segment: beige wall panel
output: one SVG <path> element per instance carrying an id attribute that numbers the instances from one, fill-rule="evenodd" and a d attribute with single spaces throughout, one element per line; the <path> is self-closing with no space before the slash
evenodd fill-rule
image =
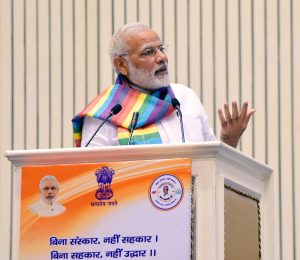
<path id="1" fill-rule="evenodd" d="M 213 30 L 213 1 L 202 1 L 202 9 L 203 7 L 202 14 L 202 37 L 203 41 L 202 52 L 203 65 L 202 72 L 203 72 L 202 77 L 202 92 L 203 94 L 202 98 L 202 102 L 204 106 L 208 116 L 209 123 L 213 127 L 214 118 L 215 114 L 215 109 L 213 103 L 214 94 L 213 61 Z"/>
<path id="2" fill-rule="evenodd" d="M 139 3 L 139 7 L 138 11 L 139 15 L 139 22 L 149 25 L 150 25 L 150 14 L 149 10 L 150 6 L 150 0 L 144 0 L 142 1 L 138 1 Z"/>
<path id="3" fill-rule="evenodd" d="M 281 69 L 280 74 L 280 111 L 281 123 L 280 127 L 281 163 L 281 180 L 280 180 L 283 192 L 281 197 L 282 201 L 281 207 L 282 213 L 282 221 L 285 225 L 282 225 L 282 240 L 285 244 L 282 249 L 282 259 L 294 259 L 293 242 L 293 234 L 294 230 L 293 221 L 293 198 L 292 189 L 293 185 L 292 180 L 291 154 L 292 149 L 291 136 L 291 48 L 291 37 L 290 27 L 290 1 L 280 1 L 280 29 L 280 65 Z"/>
<path id="4" fill-rule="evenodd" d="M 162 24 L 162 19 L 163 21 L 162 14 L 162 0 L 152 0 L 150 1 L 151 5 L 151 27 L 162 37 L 163 37 Z"/>
<path id="5" fill-rule="evenodd" d="M 75 111 L 73 99 L 74 95 L 74 68 L 73 63 L 74 59 L 73 32 L 73 0 L 62 0 L 62 28 L 63 32 L 62 37 L 62 63 L 63 77 L 62 81 L 63 89 L 63 98 L 62 102 L 63 106 L 63 147 L 73 147 L 72 129 L 71 122 L 72 117 L 79 111 Z"/>
<path id="6" fill-rule="evenodd" d="M 112 82 L 113 78 L 113 73 L 109 56 L 108 52 L 109 48 L 109 42 L 112 34 L 111 15 L 112 11 L 111 6 L 111 1 L 109 0 L 103 0 L 101 1 L 100 2 L 100 39 L 101 43 L 100 48 L 100 60 L 101 64 L 100 69 L 100 85 L 102 90 L 106 88 L 114 82 Z"/>
<path id="7" fill-rule="evenodd" d="M 113 11 L 114 17 L 114 22 L 113 20 L 114 25 L 113 32 L 115 32 L 121 27 L 125 24 L 126 17 L 125 10 L 126 10 L 125 6 L 126 6 L 124 1 L 114 1 L 114 7 Z"/>
<path id="8" fill-rule="evenodd" d="M 177 73 L 177 83 L 182 83 L 180 84 L 188 85 L 188 62 L 187 64 L 188 59 L 187 55 L 188 55 L 187 49 L 188 47 L 188 42 L 187 38 L 188 34 L 187 29 L 188 24 L 187 23 L 187 1 L 177 1 L 177 3 L 176 12 L 177 12 L 175 17 L 177 21 L 176 24 L 177 34 L 176 45 Z"/>
<path id="9" fill-rule="evenodd" d="M 253 4 L 254 8 L 253 12 L 254 14 L 253 19 L 254 29 L 254 91 L 255 95 L 254 100 L 254 105 L 257 112 L 255 116 L 255 142 L 254 157 L 261 161 L 265 161 L 265 143 L 264 141 L 266 136 L 265 133 L 265 104 L 266 100 L 265 93 L 265 57 L 264 53 L 265 49 L 264 19 L 264 1 L 255 0 Z"/>
<path id="10" fill-rule="evenodd" d="M 12 104 L 11 106 L 12 98 L 12 61 L 11 56 L 12 52 L 11 37 L 12 30 L 11 21 L 11 12 L 12 2 L 9 0 L 2 0 L 0 3 L 0 77 L 0 116 L 1 120 L 0 135 L 0 151 L 2 155 L 8 149 L 12 149 L 11 145 L 12 131 Z M 2 156 L 0 158 L 0 230 L 1 228 L 0 237 L 0 259 L 9 259 L 10 253 L 10 243 L 11 205 L 11 164 Z"/>
<path id="11" fill-rule="evenodd" d="M 175 83 L 176 71 L 176 60 L 175 53 L 176 49 L 175 28 L 175 7 L 174 0 L 165 0 L 164 2 L 164 6 L 165 14 L 163 18 L 164 23 L 165 27 L 164 36 L 164 44 L 169 45 L 168 50 L 168 57 L 169 61 L 168 65 L 170 81 Z"/>
<path id="12" fill-rule="evenodd" d="M 201 64 L 200 55 L 200 17 L 199 13 L 200 7 L 200 1 L 191 1 L 189 7 L 188 13 L 189 13 L 188 21 L 189 31 L 188 47 L 189 59 L 190 76 L 189 83 L 189 87 L 193 89 L 198 96 L 200 96 L 200 68 Z"/>
<path id="13" fill-rule="evenodd" d="M 299 190 L 300 184 L 300 159 L 299 161 L 300 155 L 300 118 L 299 114 L 300 108 L 300 72 L 300 32 L 299 28 L 300 20 L 300 1 L 293 1 L 293 29 L 293 85 L 294 89 L 293 102 L 293 119 L 294 141 L 293 147 L 294 149 L 294 157 L 293 155 L 294 163 L 294 184 L 293 182 L 295 192 L 294 197 L 295 202 L 294 206 L 295 212 L 294 218 L 295 222 L 295 243 L 296 247 L 295 252 L 296 253 L 295 257 L 296 259 L 300 257 L 300 188 Z"/>
<path id="14" fill-rule="evenodd" d="M 130 23 L 137 22 L 137 1 L 135 0 L 126 0 L 125 5 L 126 3 L 126 23 Z"/>
<path id="15" fill-rule="evenodd" d="M 49 122 L 50 107 L 49 104 L 49 76 L 50 78 L 49 71 L 49 16 L 48 1 L 44 0 L 40 0 L 38 3 L 38 66 L 38 109 L 39 113 L 38 120 L 39 137 L 38 140 L 38 148 L 49 148 L 50 127 Z"/>
<path id="16" fill-rule="evenodd" d="M 239 21 L 238 17 L 239 5 L 238 7 L 239 0 L 234 0 L 230 1 L 227 1 L 228 5 L 228 29 L 227 27 L 228 35 L 228 47 L 227 45 L 228 51 L 228 90 L 228 101 L 230 102 L 234 100 L 238 101 L 240 97 L 239 88 L 239 83 L 240 85 L 239 78 Z"/>
<path id="17" fill-rule="evenodd" d="M 26 28 L 25 48 L 26 56 L 25 66 L 26 68 L 26 130 L 26 134 L 25 138 L 26 142 L 25 147 L 27 149 L 35 149 L 37 146 L 37 137 L 38 133 L 37 124 L 37 23 L 36 0 L 29 0 L 25 2 L 26 6 Z"/>
<path id="18" fill-rule="evenodd" d="M 25 124 L 25 102 L 24 98 L 25 94 L 25 88 L 24 90 L 25 80 L 24 73 L 25 69 L 24 54 L 24 2 L 20 0 L 18 1 L 14 1 L 14 12 L 13 21 L 14 25 L 13 32 L 13 46 L 14 50 L 13 59 L 13 67 L 15 78 L 14 76 L 13 89 L 14 94 L 13 105 L 13 149 L 24 149 L 25 140 L 24 136 Z"/>
<path id="19" fill-rule="evenodd" d="M 252 89 L 253 85 L 253 77 L 252 42 L 252 9 L 251 0 L 240 1 L 240 22 L 241 20 L 240 29 L 241 33 L 240 37 L 241 41 L 241 58 L 240 56 L 241 63 L 240 67 L 241 75 L 241 104 L 238 105 L 241 106 L 244 101 L 248 101 L 248 107 L 251 109 L 253 105 Z M 246 131 L 245 131 L 241 140 L 241 149 L 246 153 L 252 157 L 253 151 L 252 147 L 253 127 L 252 127 L 254 119 L 251 119 L 249 123 Z M 265 111 L 258 112 L 265 114 Z"/>
<path id="20" fill-rule="evenodd" d="M 73 147 L 71 118 L 83 108 L 100 90 L 109 86 L 114 81 L 108 50 L 112 32 L 127 22 L 141 21 L 150 25 L 162 36 L 165 43 L 170 45 L 168 52 L 170 81 L 190 85 L 202 99 L 212 126 L 216 125 L 217 137 L 220 129 L 216 109 L 221 106 L 226 99 L 239 101 L 248 100 L 250 108 L 254 104 L 257 111 L 244 136 L 240 147 L 246 153 L 268 163 L 274 170 L 276 199 L 280 200 L 276 218 L 276 234 L 283 234 L 276 242 L 275 250 L 277 259 L 298 259 L 300 255 L 300 194 L 299 189 L 300 127 L 299 106 L 300 92 L 300 2 L 296 0 L 243 0 L 216 0 L 212 1 L 198 0 L 183 1 L 179 0 L 76 0 L 0 0 L 0 91 L 1 121 L 4 126 L 0 128 L 0 146 L 2 154 L 7 149 L 63 147 Z M 1 156 L 0 195 L 0 241 L 0 259 L 9 259 L 10 216 L 11 200 L 10 195 L 11 165 Z"/>
<path id="21" fill-rule="evenodd" d="M 50 41 L 51 61 L 50 67 L 51 71 L 51 81 L 50 89 L 51 101 L 51 105 L 50 112 L 51 110 L 50 125 L 50 148 L 57 148 L 61 147 L 62 143 L 61 144 L 62 136 L 61 138 L 62 130 L 62 114 L 61 79 L 62 74 L 61 67 L 61 12 L 60 14 L 61 0 L 52 0 L 48 3 L 52 6 L 50 6 L 51 15 L 50 19 L 51 23 L 51 29 L 50 33 L 51 37 Z"/>
<path id="22" fill-rule="evenodd" d="M 75 65 L 74 63 L 75 69 L 75 109 L 76 113 L 80 112 L 85 106 L 86 96 L 86 56 L 85 33 L 85 24 L 86 20 L 85 13 L 85 0 L 78 0 L 73 2 L 75 10 L 74 9 L 75 19 L 74 23 L 75 33 L 75 40 L 74 44 L 75 48 Z"/>
<path id="23" fill-rule="evenodd" d="M 216 109 L 220 108 L 223 108 L 223 106 L 226 101 L 226 42 L 226 5 L 225 0 L 216 0 L 215 3 L 215 85 L 216 89 L 215 98 L 216 99 L 215 106 Z M 219 139 L 219 135 L 221 127 L 217 113 L 217 109 L 216 111 L 215 118 L 215 125 L 216 129 L 215 134 Z"/>
<path id="24" fill-rule="evenodd" d="M 266 11 L 267 9 L 267 25 L 266 29 L 267 43 L 267 64 L 268 64 L 266 72 L 267 73 L 268 91 L 267 99 L 268 103 L 267 106 L 268 112 L 267 125 L 268 123 L 267 143 L 268 157 L 266 162 L 273 168 L 274 173 L 274 188 L 275 198 L 278 202 L 280 196 L 279 194 L 280 190 L 279 183 L 279 163 L 280 159 L 279 154 L 279 144 L 278 121 L 279 117 L 278 96 L 278 60 L 278 47 L 277 12 L 277 0 L 271 0 L 267 2 Z M 275 208 L 276 215 L 275 216 L 275 224 L 277 237 L 279 237 L 280 227 L 280 208 Z M 279 238 L 276 242 L 274 249 L 279 259 L 280 259 L 280 241 Z M 260 140 L 257 140 L 258 143 Z"/>
<path id="25" fill-rule="evenodd" d="M 86 38 L 87 44 L 87 50 L 86 48 L 87 56 L 87 76 L 86 74 L 87 80 L 87 102 L 90 102 L 98 93 L 98 22 L 97 15 L 98 9 L 97 0 L 89 0 L 87 3 L 87 40 Z"/>

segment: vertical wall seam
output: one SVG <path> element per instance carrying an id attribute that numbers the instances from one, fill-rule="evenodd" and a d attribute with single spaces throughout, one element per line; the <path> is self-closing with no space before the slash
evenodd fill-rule
<path id="1" fill-rule="evenodd" d="M 76 0 L 73 0 L 72 7 L 72 15 L 73 28 L 72 26 L 73 32 L 73 36 L 72 34 L 73 40 L 73 115 L 75 114 L 75 110 L 76 94 L 76 30 L 75 13 L 75 6 Z"/>
<path id="2" fill-rule="evenodd" d="M 48 9 L 49 7 L 48 16 L 49 14 L 48 21 L 48 26 L 49 44 L 49 49 L 48 53 L 49 57 L 49 76 L 48 74 L 49 82 L 49 88 L 48 92 L 49 100 L 49 132 L 48 147 L 51 148 L 52 146 L 52 111 L 51 107 L 52 103 L 52 67 L 51 69 L 52 63 L 52 35 L 51 31 L 52 27 L 51 24 L 52 20 L 51 17 L 52 13 L 51 6 L 51 0 L 48 0 Z"/>
<path id="3" fill-rule="evenodd" d="M 28 148 L 27 147 L 27 27 L 27 17 L 26 13 L 27 9 L 27 1 L 24 1 L 24 30 L 23 34 L 24 42 L 24 111 L 23 109 L 24 117 L 24 149 Z"/>
<path id="4" fill-rule="evenodd" d="M 37 48 L 36 49 L 37 53 L 36 58 L 36 72 L 37 70 L 36 76 L 37 86 L 36 99 L 37 113 L 36 117 L 37 123 L 37 148 L 40 148 L 39 137 L 40 139 L 39 128 L 40 124 L 39 113 L 39 91 L 40 93 L 39 86 L 40 88 L 39 79 L 39 4 L 39 0 L 36 0 L 36 44 Z"/>
<path id="5" fill-rule="evenodd" d="M 238 80 L 239 88 L 239 106 L 241 106 L 242 102 L 242 85 L 243 87 L 242 80 L 242 65 L 243 67 L 242 58 L 242 50 L 241 52 L 242 46 L 242 39 L 241 22 L 241 1 L 238 1 L 238 37 L 238 42 L 239 40 L 238 46 L 238 50 L 239 68 L 239 76 Z"/>
<path id="6" fill-rule="evenodd" d="M 241 2 L 243 2 L 239 0 L 238 3 L 238 62 L 239 66 L 238 71 L 238 100 L 237 102 L 239 107 L 242 107 L 243 82 L 242 75 L 243 64 L 242 55 L 242 31 L 241 26 L 242 28 L 241 11 Z M 238 145 L 240 150 L 242 151 L 243 149 L 243 139 L 240 139 L 240 141 Z"/>
<path id="7" fill-rule="evenodd" d="M 268 117 L 269 112 L 268 109 L 268 30 L 267 32 L 268 24 L 268 19 L 267 4 L 266 0 L 264 0 L 264 31 L 265 43 L 264 47 L 265 57 L 265 112 L 266 116 L 265 125 L 265 161 L 268 165 L 269 158 L 268 155 L 269 151 L 268 146 L 268 134 L 269 130 Z"/>
<path id="8" fill-rule="evenodd" d="M 213 48 L 212 55 L 213 60 L 212 64 L 213 78 L 213 125 L 214 133 L 216 133 L 217 122 L 216 113 L 216 45 L 215 40 L 216 36 L 215 13 L 215 0 L 212 0 L 212 26 L 213 24 L 212 33 L 212 40 Z"/>
<path id="9" fill-rule="evenodd" d="M 85 106 L 87 105 L 88 101 L 88 88 L 89 90 L 88 81 L 88 41 L 88 23 L 87 18 L 88 2 L 89 1 L 85 0 L 85 34 Z"/>
<path id="10" fill-rule="evenodd" d="M 203 103 L 203 62 L 204 64 L 203 59 L 203 2 L 204 1 L 200 0 L 200 6 L 199 4 L 200 10 L 200 42 L 199 40 L 200 48 L 200 98 L 202 105 Z"/>
<path id="11" fill-rule="evenodd" d="M 152 25 L 152 0 L 150 0 L 149 3 L 149 14 L 150 22 L 149 20 L 150 23 L 149 25 L 151 29 Z M 125 22 L 126 24 L 126 21 Z"/>
<path id="12" fill-rule="evenodd" d="M 116 29 L 115 26 L 115 10 L 114 12 L 115 8 L 115 0 L 112 0 L 111 3 L 112 16 L 111 17 L 112 29 L 112 33 L 114 33 Z"/>
<path id="13" fill-rule="evenodd" d="M 136 15 L 138 23 L 140 19 L 139 11 L 140 7 L 139 6 L 139 0 L 136 0 L 137 11 Z"/>
<path id="14" fill-rule="evenodd" d="M 187 0 L 187 68 L 188 80 L 187 84 L 190 88 L 191 87 L 191 83 L 190 79 L 191 75 L 190 70 L 190 54 L 191 56 L 190 47 L 190 24 L 192 24 L 193 23 L 189 23 L 190 13 L 190 0 Z"/>
<path id="15" fill-rule="evenodd" d="M 128 19 L 127 18 L 127 0 L 124 0 L 124 15 L 125 21 L 124 21 L 126 25 Z"/>
<path id="16" fill-rule="evenodd" d="M 175 14 L 174 18 L 175 22 L 174 20 L 175 28 L 175 36 L 174 34 L 175 40 L 175 47 L 174 45 L 175 49 L 175 82 L 178 82 L 178 53 L 177 36 L 178 36 L 177 31 L 178 27 L 177 20 L 177 0 L 175 0 L 175 6 L 174 4 L 175 11 L 174 9 Z"/>
<path id="17" fill-rule="evenodd" d="M 14 100 L 14 96 L 15 92 L 14 87 L 15 87 L 14 80 L 14 0 L 12 0 L 11 3 L 11 54 L 11 90 L 12 88 L 11 105 L 12 114 L 11 127 L 12 131 L 11 136 L 11 149 L 14 149 Z M 12 226 L 13 220 L 13 207 L 11 207 L 10 210 L 10 224 L 11 222 L 10 229 L 9 239 L 10 241 L 10 247 L 9 251 L 10 259 L 12 259 L 13 251 L 12 245 L 13 243 L 13 235 L 12 237 L 13 231 L 13 224 Z M 13 178 L 11 178 L 11 188 L 10 197 L 11 201 L 10 202 L 12 206 L 14 201 L 13 196 Z M 14 176 L 13 173 L 13 167 L 11 164 L 11 171 L 12 175 L 10 176 Z"/>
<path id="18" fill-rule="evenodd" d="M 239 101 L 238 103 L 240 108 L 242 105 L 242 96 L 243 92 L 242 91 L 243 87 L 242 70 L 243 66 L 242 57 L 242 39 L 241 20 L 241 2 L 243 1 L 238 1 L 238 51 L 239 69 L 238 83 L 239 85 L 239 94 L 238 92 L 239 97 Z M 241 139 L 240 143 L 239 141 L 239 146 L 240 150 L 243 150 L 243 140 Z"/>
<path id="19" fill-rule="evenodd" d="M 111 19 L 111 27 L 112 25 L 111 30 L 112 34 L 114 34 L 115 28 L 115 21 L 114 23 L 115 19 L 114 6 L 115 1 L 114 3 L 114 0 L 111 3 L 112 16 Z M 115 82 L 115 75 L 114 70 L 111 65 L 112 75 L 111 74 L 112 78 L 111 81 L 114 82 Z"/>
<path id="20" fill-rule="evenodd" d="M 14 111 L 15 113 L 14 104 L 15 88 L 14 73 L 15 75 L 14 66 L 14 56 L 15 58 L 14 51 L 15 46 L 14 31 L 14 0 L 12 0 L 11 3 L 11 9 L 12 7 L 11 14 L 11 39 L 12 51 L 11 55 L 12 61 L 12 68 L 11 66 L 12 73 L 11 77 L 12 87 L 11 106 L 12 114 L 11 128 L 12 130 L 11 143 L 11 147 L 13 150 L 15 145 L 14 142 L 15 124 L 14 125 L 15 118 Z"/>
<path id="21" fill-rule="evenodd" d="M 60 63 L 61 75 L 60 73 L 61 79 L 61 98 L 60 100 L 62 113 L 61 111 L 61 126 L 60 133 L 61 131 L 60 146 L 63 147 L 64 147 L 63 137 L 64 135 L 64 123 L 63 125 L 64 119 L 64 60 L 63 55 L 64 57 L 64 52 L 63 43 L 64 45 L 63 30 L 64 19 L 63 12 L 63 0 L 61 0 L 60 5 L 61 5 L 60 12 L 61 19 L 59 20 L 61 21 L 60 26 L 60 44 L 61 52 L 60 50 L 61 56 Z"/>
<path id="22" fill-rule="evenodd" d="M 226 86 L 226 102 L 228 102 L 229 98 L 229 67 L 228 69 L 229 64 L 229 60 L 228 55 L 229 55 L 228 30 L 228 0 L 225 0 L 225 62 L 226 62 L 225 66 L 225 70 Z"/>
<path id="23" fill-rule="evenodd" d="M 255 63 L 255 37 L 254 18 L 254 0 L 251 0 L 251 74 L 252 72 L 251 78 L 252 98 L 252 107 L 255 107 Z M 255 138 L 255 120 L 253 120 L 252 123 L 252 157 L 255 157 L 255 145 L 256 147 Z"/>
<path id="24" fill-rule="evenodd" d="M 294 26 L 293 22 L 294 18 L 293 13 L 293 6 L 294 8 L 293 0 L 290 0 L 290 30 L 291 40 L 290 38 L 291 44 L 290 48 L 291 74 L 291 127 L 291 143 L 292 165 L 292 203 L 293 201 L 292 207 L 293 215 L 292 213 L 293 219 L 293 247 L 294 259 L 296 260 L 297 258 L 297 254 L 296 245 L 297 247 L 296 238 L 297 240 L 296 231 L 296 200 L 295 195 L 296 189 L 295 184 L 296 186 L 295 173 L 295 149 L 294 116 Z"/>
<path id="25" fill-rule="evenodd" d="M 161 15 L 162 13 L 162 42 L 165 43 L 165 26 L 164 22 L 165 23 L 164 19 L 165 15 L 164 16 L 165 10 L 164 1 L 162 1 L 161 4 L 162 10 Z"/>
<path id="26" fill-rule="evenodd" d="M 278 144 L 278 171 L 279 199 L 279 226 L 280 248 L 280 259 L 283 259 L 283 254 L 282 227 L 282 198 L 281 193 L 282 193 L 281 172 L 281 108 L 280 110 L 281 104 L 281 99 L 280 101 L 281 93 L 281 56 L 280 58 L 281 52 L 281 46 L 280 42 L 281 38 L 281 31 L 280 27 L 281 23 L 280 8 L 280 0 L 277 0 L 277 54 L 278 58 L 277 63 L 277 71 L 278 93 L 278 101 L 277 99 L 278 105 L 278 139 L 279 137 Z"/>
<path id="27" fill-rule="evenodd" d="M 97 93 L 99 94 L 101 90 L 100 81 L 100 62 L 100 54 L 101 56 L 100 50 L 101 46 L 100 39 L 100 5 L 99 0 L 97 2 L 97 86 Z"/>

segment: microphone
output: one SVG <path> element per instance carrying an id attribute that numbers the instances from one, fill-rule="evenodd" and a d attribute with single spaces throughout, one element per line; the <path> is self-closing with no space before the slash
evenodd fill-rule
<path id="1" fill-rule="evenodd" d="M 128 145 L 132 144 L 131 143 L 132 137 L 133 132 L 136 127 L 137 121 L 138 121 L 139 113 L 140 112 L 134 112 L 132 118 L 131 123 L 130 136 L 128 141 Z"/>
<path id="2" fill-rule="evenodd" d="M 185 143 L 184 129 L 183 126 L 182 113 L 180 108 L 180 104 L 178 100 L 179 99 L 173 98 L 171 101 L 173 108 L 174 108 L 178 111 L 176 111 L 176 115 L 178 116 L 180 121 L 181 129 L 182 142 Z"/>
<path id="3" fill-rule="evenodd" d="M 111 110 L 107 117 L 104 119 L 95 132 L 89 140 L 85 146 L 85 147 L 89 147 L 88 146 L 99 130 L 104 124 L 108 119 L 114 115 L 118 114 L 122 109 L 122 106 L 120 104 L 116 104 Z"/>

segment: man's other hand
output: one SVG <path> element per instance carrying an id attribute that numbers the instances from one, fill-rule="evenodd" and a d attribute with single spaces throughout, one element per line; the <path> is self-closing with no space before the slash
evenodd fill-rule
<path id="1" fill-rule="evenodd" d="M 236 148 L 237 145 L 241 136 L 247 127 L 249 121 L 251 117 L 254 113 L 255 109 L 248 110 L 248 102 L 244 102 L 242 109 L 239 113 L 237 104 L 234 100 L 232 103 L 232 114 L 230 113 L 229 106 L 226 102 L 224 105 L 224 112 L 222 109 L 218 109 L 218 113 L 221 125 L 220 140 L 225 143 L 231 146 Z"/>

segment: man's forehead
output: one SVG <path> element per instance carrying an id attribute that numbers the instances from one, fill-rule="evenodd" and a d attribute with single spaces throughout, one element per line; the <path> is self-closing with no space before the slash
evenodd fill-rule
<path id="1" fill-rule="evenodd" d="M 48 186 L 57 186 L 57 183 L 53 180 L 47 179 L 49 180 L 45 180 L 42 184 L 43 187 Z"/>

